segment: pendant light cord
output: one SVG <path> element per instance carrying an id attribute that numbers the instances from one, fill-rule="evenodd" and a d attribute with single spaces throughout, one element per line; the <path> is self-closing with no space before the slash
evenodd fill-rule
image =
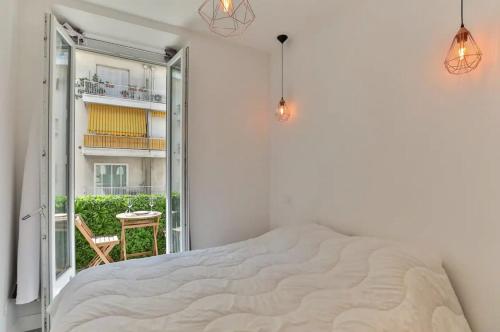
<path id="1" fill-rule="evenodd" d="M 278 41 L 281 43 L 281 87 L 282 97 L 280 102 L 283 102 L 284 100 L 284 43 L 288 40 L 288 36 L 284 34 L 277 36 Z"/>
<path id="2" fill-rule="evenodd" d="M 461 26 L 463 29 L 464 25 L 464 7 L 463 0 L 461 0 Z"/>
<path id="3" fill-rule="evenodd" d="M 282 79 L 281 83 L 282 87 L 282 100 L 284 96 L 284 43 L 282 43 L 282 53 L 281 51 L 282 58 L 281 56 L 282 64 Z"/>

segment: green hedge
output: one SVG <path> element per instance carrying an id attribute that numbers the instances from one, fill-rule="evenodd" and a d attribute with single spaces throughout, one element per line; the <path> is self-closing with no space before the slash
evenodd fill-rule
<path id="1" fill-rule="evenodd" d="M 58 195 L 57 195 L 55 199 L 55 213 L 66 213 L 67 211 L 66 201 L 67 202 L 66 196 Z"/>
<path id="2" fill-rule="evenodd" d="M 104 236 L 117 235 L 119 238 L 121 234 L 121 227 L 120 222 L 116 219 L 116 215 L 127 211 L 127 204 L 129 197 L 132 201 L 133 206 L 132 211 L 150 210 L 149 202 L 151 195 L 136 195 L 132 196 L 122 195 L 104 195 L 100 196 L 90 195 L 88 196 L 80 196 L 75 201 L 75 213 L 80 215 L 93 232 L 95 236 Z M 137 252 L 151 251 L 153 247 L 153 236 L 151 227 L 150 228 L 134 229 L 127 230 L 127 253 Z M 95 256 L 95 253 L 78 230 L 75 230 L 76 261 L 77 269 L 86 268 L 91 259 Z M 154 203 L 153 210 L 162 212 L 161 225 L 158 232 L 158 244 L 159 254 L 164 254 L 166 246 L 165 233 L 166 199 L 166 195 L 153 195 Z M 118 245 L 111 251 L 111 257 L 117 262 L 120 258 L 120 250 Z M 179 205 L 179 195 L 175 193 L 172 202 L 172 207 L 173 211 L 178 211 Z M 178 223 L 178 220 L 173 220 L 174 225 Z"/>

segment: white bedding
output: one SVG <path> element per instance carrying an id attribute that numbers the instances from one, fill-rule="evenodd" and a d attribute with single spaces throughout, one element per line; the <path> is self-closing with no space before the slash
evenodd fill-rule
<path id="1" fill-rule="evenodd" d="M 80 272 L 49 307 L 53 332 L 112 332 L 259 331 L 263 331 L 408 332 L 471 332 L 448 279 L 439 261 L 394 243 L 370 238 L 350 237 L 339 234 L 329 228 L 313 224 L 303 226 L 278 229 L 254 239 L 222 247 L 169 256 L 162 256 L 107 265 Z"/>

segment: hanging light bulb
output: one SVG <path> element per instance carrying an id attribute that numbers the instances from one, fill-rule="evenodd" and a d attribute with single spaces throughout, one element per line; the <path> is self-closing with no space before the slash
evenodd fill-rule
<path id="1" fill-rule="evenodd" d="M 462 62 L 465 58 L 466 49 L 463 45 L 462 47 L 460 47 L 458 54 L 459 52 L 459 58 Z"/>
<path id="2" fill-rule="evenodd" d="M 290 111 L 288 107 L 284 98 L 284 43 L 288 40 L 288 36 L 286 35 L 279 35 L 277 38 L 278 40 L 281 44 L 281 63 L 282 65 L 281 78 L 282 96 L 275 114 L 278 120 L 283 122 L 288 120 L 290 117 Z"/>
<path id="3" fill-rule="evenodd" d="M 465 27 L 463 21 L 463 0 L 461 0 L 461 26 L 454 38 L 445 61 L 445 68 L 452 74 L 463 74 L 468 73 L 477 68 L 482 58 L 482 54 L 471 34 Z"/>
<path id="4" fill-rule="evenodd" d="M 286 121 L 290 118 L 290 112 L 286 103 L 284 99 L 282 98 L 279 103 L 276 113 L 276 115 L 279 121 L 285 122 Z"/>
<path id="5" fill-rule="evenodd" d="M 206 23 L 211 31 L 224 37 L 230 37 L 240 35 L 252 24 L 255 19 L 255 15 L 250 4 L 249 0 L 205 0 L 198 10 L 199 14 Z"/>
<path id="6" fill-rule="evenodd" d="M 225 13 L 232 13 L 233 9 L 233 1 L 231 0 L 221 0 L 222 5 Z"/>

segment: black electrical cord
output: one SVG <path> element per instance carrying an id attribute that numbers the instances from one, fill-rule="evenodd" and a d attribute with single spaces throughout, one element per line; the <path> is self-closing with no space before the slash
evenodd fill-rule
<path id="1" fill-rule="evenodd" d="M 281 61 L 282 66 L 281 66 L 282 71 L 281 75 L 282 81 L 281 79 L 282 95 L 282 100 L 284 97 L 284 43 L 282 43 Z"/>
<path id="2" fill-rule="evenodd" d="M 282 97 L 282 101 L 284 97 L 284 43 L 288 40 L 288 36 L 283 34 L 284 35 L 279 35 L 277 38 L 279 42 L 280 42 L 282 46 L 281 53 L 281 60 L 282 68 L 281 77 Z"/>
<path id="3" fill-rule="evenodd" d="M 461 26 L 463 29 L 464 25 L 464 7 L 463 0 L 461 0 Z"/>

